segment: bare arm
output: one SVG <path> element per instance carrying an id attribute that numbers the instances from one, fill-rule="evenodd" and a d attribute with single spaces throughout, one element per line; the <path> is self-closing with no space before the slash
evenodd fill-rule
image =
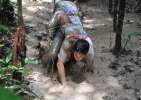
<path id="1" fill-rule="evenodd" d="M 59 76 L 63 85 L 66 85 L 67 83 L 65 73 L 65 68 L 64 64 L 70 59 L 70 53 L 69 48 L 70 50 L 70 45 L 68 40 L 64 40 L 61 47 L 60 51 L 58 55 L 57 67 L 58 69 Z"/>
<path id="2" fill-rule="evenodd" d="M 64 62 L 59 59 L 58 58 L 57 65 L 59 76 L 61 80 L 61 82 L 63 85 L 67 85 L 67 83 L 65 73 Z"/>

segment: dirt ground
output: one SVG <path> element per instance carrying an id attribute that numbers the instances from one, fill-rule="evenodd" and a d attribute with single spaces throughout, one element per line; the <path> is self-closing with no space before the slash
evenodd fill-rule
<path id="1" fill-rule="evenodd" d="M 89 2 L 83 4 L 79 4 L 80 9 L 84 14 L 83 20 L 83 24 L 87 32 L 91 34 L 91 38 L 93 39 L 95 48 L 95 57 L 94 72 L 93 74 L 89 73 L 85 73 L 82 81 L 78 83 L 69 78 L 68 81 L 69 84 L 68 87 L 62 87 L 60 83 L 56 81 L 54 81 L 49 77 L 45 76 L 46 69 L 40 64 L 33 65 L 33 64 L 26 66 L 33 72 L 27 78 L 30 82 L 31 87 L 36 94 L 42 98 L 36 98 L 33 100 L 141 100 L 141 41 L 141 14 L 133 14 L 127 13 L 125 17 L 124 23 L 123 36 L 123 46 L 127 38 L 128 32 L 134 32 L 139 33 L 135 36 L 132 36 L 131 41 L 127 45 L 127 52 L 117 58 L 109 51 L 113 48 L 114 44 L 115 33 L 113 33 L 112 28 L 112 19 L 109 15 L 105 5 L 107 4 L 101 5 L 93 0 L 89 0 Z M 53 7 L 51 0 L 37 0 L 35 3 L 31 0 L 23 0 L 23 5 L 24 19 L 26 27 L 27 35 L 27 40 L 26 44 L 27 48 L 27 57 L 35 59 L 38 59 L 39 55 L 39 43 L 46 47 L 48 45 L 46 27 L 47 24 L 52 15 Z"/>

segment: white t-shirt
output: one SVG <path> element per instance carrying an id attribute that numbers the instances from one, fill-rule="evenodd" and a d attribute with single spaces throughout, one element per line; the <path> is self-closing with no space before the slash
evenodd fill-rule
<path id="1" fill-rule="evenodd" d="M 76 42 L 74 40 L 72 41 L 68 39 L 66 39 L 64 40 L 59 53 L 58 55 L 58 59 L 64 62 L 67 62 L 71 59 L 72 55 L 72 50 L 73 44 Z M 85 60 L 86 64 L 91 66 L 93 64 L 94 58 L 94 49 L 92 41 L 90 38 L 91 37 L 86 37 L 85 40 L 88 41 L 88 42 L 90 46 L 89 50 L 84 60 Z"/>

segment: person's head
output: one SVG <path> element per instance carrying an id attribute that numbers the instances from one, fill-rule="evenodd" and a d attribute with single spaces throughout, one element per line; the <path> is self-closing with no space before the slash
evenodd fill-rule
<path id="1" fill-rule="evenodd" d="M 76 41 L 74 45 L 73 51 L 74 59 L 77 61 L 81 61 L 84 57 L 85 59 L 85 57 L 89 50 L 89 46 L 90 47 L 88 42 L 86 40 L 80 39 Z"/>

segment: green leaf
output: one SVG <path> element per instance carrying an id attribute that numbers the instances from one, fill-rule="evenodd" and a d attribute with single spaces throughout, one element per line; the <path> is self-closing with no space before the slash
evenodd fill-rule
<path id="1" fill-rule="evenodd" d="M 9 32 L 9 30 L 6 26 L 2 25 L 0 25 L 0 32 L 5 33 Z"/>
<path id="2" fill-rule="evenodd" d="M 18 90 L 22 87 L 19 85 L 14 85 L 7 87 L 12 90 Z M 13 80 L 15 81 L 17 80 Z M 14 82 L 16 83 L 18 82 Z"/>
<path id="3" fill-rule="evenodd" d="M 21 84 L 22 88 L 24 88 L 24 90 L 29 91 L 31 91 L 31 87 L 25 84 Z"/>
<path id="4" fill-rule="evenodd" d="M 28 76 L 30 74 L 30 70 L 24 67 L 20 67 L 18 70 L 22 73 L 23 76 Z"/>
<path id="5" fill-rule="evenodd" d="M 39 61 L 37 60 L 26 58 L 25 61 L 26 64 L 39 64 Z"/>
<path id="6" fill-rule="evenodd" d="M 137 34 L 137 32 L 129 32 L 128 35 L 128 37 L 136 36 Z"/>
<path id="7" fill-rule="evenodd" d="M 7 48 L 6 53 L 8 54 L 12 53 L 12 49 L 11 48 Z"/>
<path id="8" fill-rule="evenodd" d="M 2 48 L 4 45 L 5 44 L 0 44 L 0 48 Z"/>
<path id="9" fill-rule="evenodd" d="M 14 94 L 15 93 L 9 90 L 10 89 L 0 88 L 0 100 L 22 100 L 22 99 Z"/>
<path id="10" fill-rule="evenodd" d="M 0 64 L 4 64 L 6 62 L 2 59 L 0 59 Z"/>
<path id="11" fill-rule="evenodd" d="M 6 73 L 7 68 L 3 67 L 1 68 L 0 69 L 0 75 L 5 75 L 5 71 Z"/>
<path id="12" fill-rule="evenodd" d="M 8 64 L 8 68 L 13 70 L 17 70 L 18 68 L 14 65 L 10 64 L 9 66 Z"/>
<path id="13" fill-rule="evenodd" d="M 12 59 L 12 52 L 10 52 L 6 58 L 6 63 L 9 63 Z"/>

